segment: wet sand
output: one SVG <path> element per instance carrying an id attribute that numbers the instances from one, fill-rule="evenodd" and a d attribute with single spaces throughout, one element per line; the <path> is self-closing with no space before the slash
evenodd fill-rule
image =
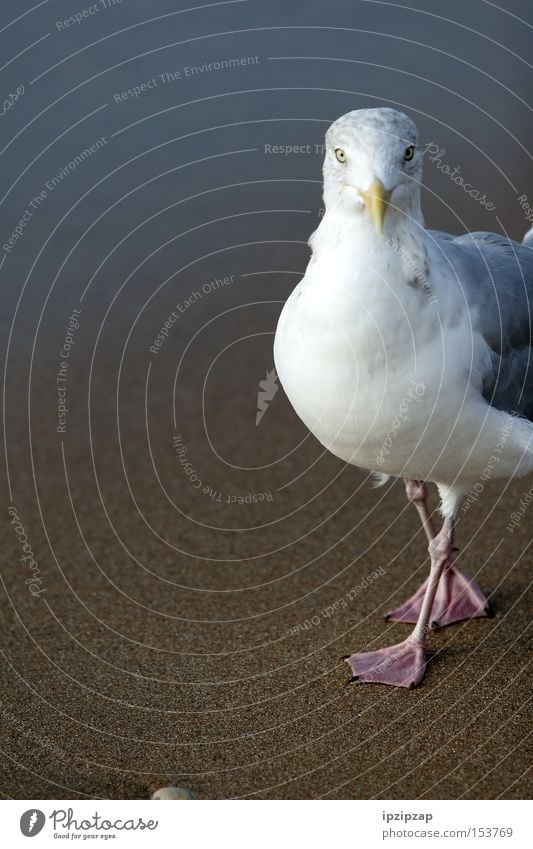
<path id="1" fill-rule="evenodd" d="M 444 162 L 496 206 L 489 211 L 429 161 L 425 169 L 424 209 L 428 226 L 454 231 L 487 229 L 521 239 L 528 226 L 518 196 L 532 193 L 528 100 L 526 0 L 513 0 L 508 14 L 492 5 L 451 1 L 444 12 L 436 0 L 419 11 L 351 1 L 223 4 L 170 17 L 164 0 L 150 3 L 151 23 L 142 0 L 131 0 L 62 32 L 56 26 L 54 4 L 40 4 L 10 29 L 4 92 L 26 89 L 3 118 L 7 142 L 2 161 L 2 244 L 26 213 L 25 224 L 2 259 L 1 346 L 5 353 L 6 449 L 0 482 L 3 490 L 0 690 L 1 736 L 0 794 L 15 798 L 147 798 L 159 785 L 186 784 L 198 798 L 526 798 L 530 704 L 527 597 L 531 560 L 531 506 L 512 533 L 505 529 L 532 481 L 516 481 L 505 490 L 490 480 L 477 504 L 460 516 L 458 541 L 464 567 L 491 596 L 497 618 L 465 623 L 431 635 L 432 659 L 423 685 L 415 692 L 350 684 L 344 654 L 400 641 L 410 626 L 384 623 L 384 614 L 414 591 L 428 573 L 427 547 L 414 510 L 406 504 L 401 483 L 372 490 L 366 475 L 325 454 L 268 379 L 276 317 L 310 258 L 306 240 L 321 219 L 321 146 L 328 123 L 350 109 L 388 105 L 407 111 L 419 125 L 421 145 L 438 144 Z M 220 71 L 185 76 L 185 68 L 223 61 Z M 117 102 L 115 95 L 154 79 L 159 83 Z M 256 425 L 259 393 L 272 398 Z M 21 14 L 13 1 L 5 8 L 6 22 Z"/>
<path id="2" fill-rule="evenodd" d="M 431 661 L 423 686 L 412 692 L 377 685 L 347 686 L 348 668 L 339 658 L 351 650 L 376 647 L 403 638 L 410 626 L 384 623 L 384 612 L 414 590 L 426 574 L 425 545 L 414 510 L 406 507 L 401 483 L 373 491 L 362 472 L 344 467 L 306 436 L 280 392 L 263 418 L 264 438 L 275 432 L 277 452 L 302 438 L 309 471 L 288 490 L 275 491 L 271 502 L 238 506 L 216 502 L 174 479 L 182 512 L 190 511 L 196 521 L 229 527 L 267 524 L 264 529 L 222 532 L 196 526 L 152 494 L 140 467 L 130 467 L 128 478 L 142 513 L 162 539 L 156 540 L 124 493 L 124 483 L 103 473 L 99 477 L 104 503 L 121 545 L 103 519 L 89 471 L 82 472 L 70 450 L 66 451 L 73 505 L 87 545 L 73 529 L 73 515 L 60 497 L 46 521 L 53 557 L 28 501 L 16 505 L 38 559 L 45 590 L 34 599 L 24 584 L 11 528 L 5 531 L 12 569 L 5 576 L 2 704 L 4 733 L 3 794 L 17 798 L 146 798 L 157 786 L 180 783 L 202 798 L 526 798 L 530 721 L 526 591 L 531 560 L 527 517 L 511 533 L 504 528 L 529 483 L 514 482 L 500 501 L 500 487 L 490 483 L 482 500 L 461 518 L 459 534 L 463 565 L 491 596 L 497 616 L 454 626 L 430 636 Z M 196 467 L 205 477 L 211 459 L 195 452 Z M 243 464 L 253 458 L 243 451 Z M 56 472 L 61 478 L 59 451 Z"/>

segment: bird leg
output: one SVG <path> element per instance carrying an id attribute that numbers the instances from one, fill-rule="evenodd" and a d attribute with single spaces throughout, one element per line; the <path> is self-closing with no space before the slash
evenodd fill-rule
<path id="1" fill-rule="evenodd" d="M 349 682 L 372 682 L 412 688 L 420 683 L 424 675 L 426 667 L 426 657 L 427 635 L 432 609 L 442 573 L 451 555 L 453 546 L 454 522 L 453 518 L 446 518 L 441 530 L 429 543 L 431 566 L 424 596 L 415 628 L 407 639 L 396 645 L 366 653 L 357 653 L 344 658 L 350 664 L 353 674 Z"/>
<path id="2" fill-rule="evenodd" d="M 435 597 L 431 614 L 431 627 L 438 628 L 467 619 L 492 615 L 489 602 L 477 584 L 466 576 L 458 567 L 453 550 L 446 564 Z M 423 481 L 405 479 L 407 499 L 416 507 L 429 542 L 436 538 L 436 530 L 427 504 L 427 487 Z M 407 623 L 415 623 L 418 619 L 425 595 L 428 580 L 403 604 L 386 615 L 386 619 Z"/>
<path id="3" fill-rule="evenodd" d="M 406 496 L 409 502 L 415 506 L 419 515 L 429 543 L 434 539 L 437 533 L 428 505 L 428 492 L 427 487 L 424 481 L 409 479 L 405 479 Z"/>

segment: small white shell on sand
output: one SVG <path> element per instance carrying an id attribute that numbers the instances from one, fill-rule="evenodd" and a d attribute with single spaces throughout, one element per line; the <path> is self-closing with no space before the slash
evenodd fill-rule
<path id="1" fill-rule="evenodd" d="M 193 797 L 189 790 L 183 787 L 175 787 L 171 786 L 161 788 L 155 791 L 151 798 L 154 800 L 191 800 Z"/>

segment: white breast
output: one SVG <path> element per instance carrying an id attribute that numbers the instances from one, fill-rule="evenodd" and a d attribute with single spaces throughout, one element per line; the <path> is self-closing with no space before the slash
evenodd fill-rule
<path id="1" fill-rule="evenodd" d="M 462 328 L 446 333 L 446 347 L 444 351 L 438 312 L 421 290 L 410 286 L 398 274 L 393 259 L 373 253 L 366 261 L 359 255 L 356 263 L 347 253 L 311 260 L 305 276 L 289 298 L 279 319 L 274 348 L 276 369 L 282 384 L 296 412 L 321 443 L 341 459 L 367 469 L 380 469 L 387 473 L 431 478 L 435 468 L 435 446 L 443 446 L 449 434 L 444 431 L 450 418 L 461 417 L 461 402 L 468 393 L 469 375 L 463 364 L 472 360 L 472 352 L 463 350 L 472 342 Z M 410 465 L 409 458 L 416 453 L 416 460 Z M 444 451 L 441 463 L 448 462 Z"/>

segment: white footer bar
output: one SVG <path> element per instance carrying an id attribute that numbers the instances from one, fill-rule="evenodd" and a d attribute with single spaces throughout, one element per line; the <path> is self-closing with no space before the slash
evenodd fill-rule
<path id="1" fill-rule="evenodd" d="M 472 847 L 525 847 L 530 844 L 531 831 L 526 818 L 528 802 L 503 800 L 493 801 L 364 801 L 259 801 L 255 800 L 178 802 L 89 800 L 77 801 L 23 801 L 8 800 L 0 802 L 3 846 L 31 846 L 35 848 L 76 844 L 80 845 L 128 847 L 190 847 L 196 849 L 230 846 L 234 849 L 329 849 L 333 847 L 407 847 L 429 849 Z"/>

